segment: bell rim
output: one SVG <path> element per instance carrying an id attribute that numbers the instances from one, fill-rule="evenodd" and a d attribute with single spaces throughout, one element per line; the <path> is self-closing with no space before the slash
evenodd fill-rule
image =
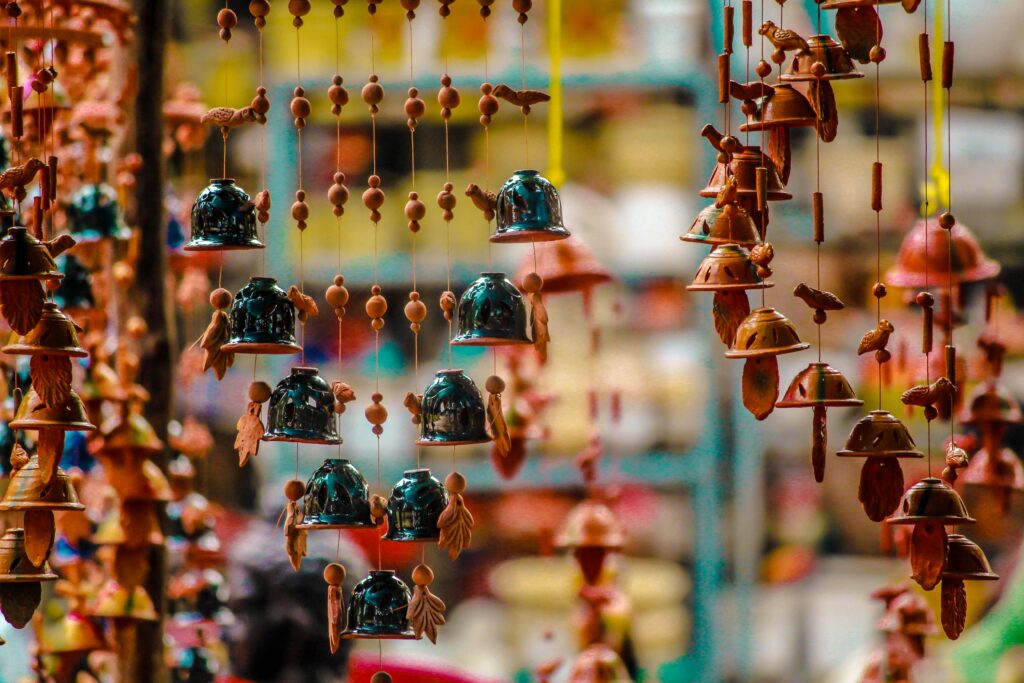
<path id="1" fill-rule="evenodd" d="M 703 238 L 703 236 L 695 235 L 692 233 L 688 232 L 679 236 L 679 240 L 685 242 L 704 245 L 711 245 L 718 246 L 728 244 L 732 244 L 748 248 L 756 245 L 760 243 L 759 239 L 755 241 L 745 241 L 716 237 L 709 237 Z"/>
<path id="2" fill-rule="evenodd" d="M 48 503 L 41 501 L 34 501 L 1 503 L 0 501 L 0 512 L 28 510 L 80 511 L 85 510 L 85 505 L 81 503 Z"/>
<path id="3" fill-rule="evenodd" d="M 221 347 L 222 351 L 244 354 L 275 355 L 293 355 L 302 352 L 302 347 L 296 343 L 274 342 L 237 342 L 235 343 L 226 343 Z"/>
<path id="4" fill-rule="evenodd" d="M 78 431 L 91 432 L 96 430 L 96 426 L 87 422 L 56 422 L 48 420 L 37 421 L 30 418 L 24 418 L 22 419 L 13 420 L 8 423 L 9 428 L 20 430 L 28 430 L 51 429 L 61 431 Z"/>
<path id="5" fill-rule="evenodd" d="M 786 347 L 767 349 L 739 350 L 728 349 L 724 354 L 726 358 L 753 358 L 769 356 L 774 356 L 797 352 L 807 349 L 811 345 L 807 342 L 801 341 Z"/>
<path id="6" fill-rule="evenodd" d="M 0 273 L 0 282 L 7 281 L 24 281 L 28 280 L 45 281 L 60 281 L 65 277 L 64 274 L 58 271 L 45 271 L 41 273 L 32 275 L 16 275 Z"/>
<path id="7" fill-rule="evenodd" d="M 780 190 L 768 190 L 766 197 L 766 201 L 787 201 L 793 199 L 792 193 Z M 720 185 L 708 185 L 697 194 L 704 198 L 716 198 L 723 187 Z M 757 194 L 756 190 L 748 190 L 740 188 L 736 192 L 742 196 L 748 196 L 753 197 Z"/>
<path id="8" fill-rule="evenodd" d="M 471 332 L 466 334 L 457 336 L 450 340 L 450 345 L 457 346 L 484 346 L 488 347 L 501 346 L 513 346 L 530 345 L 534 342 L 529 339 L 507 338 L 503 337 L 489 336 L 474 337 L 470 336 Z"/>
<path id="9" fill-rule="evenodd" d="M 229 244 L 221 243 L 217 244 L 209 243 L 205 240 L 191 241 L 182 246 L 182 250 L 192 252 L 205 252 L 234 251 L 264 249 L 265 245 L 257 239 L 253 238 L 242 243 Z"/>
<path id="10" fill-rule="evenodd" d="M 685 286 L 687 291 L 729 291 L 758 289 L 766 289 L 774 287 L 775 283 L 770 281 L 763 281 L 758 283 L 713 284 L 693 284 Z"/>
<path id="11" fill-rule="evenodd" d="M 960 273 L 952 273 L 954 284 L 961 284 L 979 282 L 992 279 L 999 275 L 1001 268 L 999 263 L 985 256 L 979 262 L 975 267 Z M 886 281 L 897 287 L 907 288 L 924 286 L 925 280 L 923 272 L 900 270 L 894 267 L 886 273 Z M 940 278 L 950 275 L 948 272 L 940 276 Z"/>
<path id="12" fill-rule="evenodd" d="M 29 356 L 38 355 L 48 355 L 81 358 L 86 358 L 89 354 L 83 347 L 59 347 L 52 349 L 42 349 L 41 347 L 15 343 L 0 348 L 0 352 L 12 355 L 25 355 Z"/>
<path id="13" fill-rule="evenodd" d="M 429 440 L 421 437 L 416 440 L 415 445 L 427 447 L 465 446 L 466 445 L 477 445 L 490 443 L 493 441 L 490 437 L 467 440 L 448 440 L 444 441 L 438 440 Z"/>
<path id="14" fill-rule="evenodd" d="M 812 117 L 783 117 L 765 122 L 761 121 L 756 121 L 742 124 L 738 127 L 741 132 L 753 132 L 775 128 L 780 128 L 815 127 L 817 123 L 816 119 Z"/>
<path id="15" fill-rule="evenodd" d="M 341 635 L 342 638 L 348 640 L 420 640 L 415 634 L 411 627 L 399 633 L 395 634 L 372 634 L 363 632 L 358 630 L 352 630 L 346 629 Z"/>
<path id="16" fill-rule="evenodd" d="M 0 574 L 0 584 L 11 583 L 51 582 L 58 579 L 57 575 L 48 569 L 47 571 L 37 574 Z"/>
<path id="17" fill-rule="evenodd" d="M 980 581 L 995 581 L 1000 579 L 999 575 L 993 572 L 984 573 L 954 572 L 948 573 L 944 571 L 941 576 L 942 580 Z"/>
<path id="18" fill-rule="evenodd" d="M 385 540 L 390 542 L 403 543 L 430 543 L 437 542 L 440 538 L 440 533 L 432 534 L 428 536 L 418 536 L 412 537 L 408 536 L 404 537 L 394 537 L 390 534 L 392 533 L 390 526 L 388 532 L 381 536 L 381 540 Z M 402 532 L 403 534 L 409 532 Z"/>
<path id="19" fill-rule="evenodd" d="M 563 226 L 553 226 L 545 229 L 527 228 L 517 228 L 513 227 L 499 228 L 488 238 L 491 243 L 533 243 L 559 241 L 571 237 L 571 232 Z"/>
<path id="20" fill-rule="evenodd" d="M 864 400 L 857 398 L 848 398 L 846 399 L 829 399 L 818 401 L 809 400 L 805 401 L 795 400 L 788 401 L 784 400 L 777 401 L 774 405 L 778 408 L 791 408 L 814 407 L 818 406 L 825 407 L 856 407 L 864 405 Z"/>
<path id="21" fill-rule="evenodd" d="M 875 458 L 908 459 L 919 459 L 924 457 L 924 452 L 917 450 L 901 449 L 887 450 L 855 451 L 848 449 L 842 449 L 836 452 L 836 456 L 853 458 L 857 457 L 866 459 Z"/>
<path id="22" fill-rule="evenodd" d="M 819 77 L 813 75 L 813 74 L 785 73 L 778 77 L 779 80 L 785 82 L 811 82 L 821 80 L 825 81 L 838 80 L 845 80 L 863 78 L 865 74 L 855 69 L 851 72 L 837 73 L 827 73 Z"/>
<path id="23" fill-rule="evenodd" d="M 364 530 L 375 529 L 379 526 L 371 521 L 369 522 L 335 523 L 305 522 L 301 523 L 296 526 L 297 529 L 309 531 L 328 530 Z"/>
<path id="24" fill-rule="evenodd" d="M 939 523 L 945 526 L 955 526 L 963 524 L 972 524 L 976 522 L 975 518 L 968 516 L 949 515 L 935 516 L 912 515 L 902 516 L 887 517 L 884 521 L 888 524 L 898 524 L 902 525 L 911 524 L 915 524 L 921 522 L 934 522 Z"/>
<path id="25" fill-rule="evenodd" d="M 283 435 L 274 435 L 265 433 L 261 438 L 261 441 L 272 442 L 287 442 L 308 444 L 315 445 L 339 445 L 343 443 L 343 439 L 339 436 L 334 439 L 325 439 L 294 437 Z"/>

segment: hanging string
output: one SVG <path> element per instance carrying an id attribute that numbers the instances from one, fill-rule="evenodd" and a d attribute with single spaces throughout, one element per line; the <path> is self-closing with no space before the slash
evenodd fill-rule
<path id="1" fill-rule="evenodd" d="M 924 219 L 924 250 L 925 256 L 924 273 L 924 287 L 918 298 L 919 305 L 927 304 L 930 271 L 928 258 L 929 250 L 929 231 L 930 197 L 928 183 L 924 183 L 923 215 Z M 923 110 L 927 121 L 929 102 L 929 86 L 928 82 L 931 78 L 930 54 L 924 54 L 921 59 L 927 59 L 927 77 L 922 72 L 923 90 Z M 931 419 L 926 419 L 927 429 L 927 446 L 928 476 L 932 477 L 932 440 Z M 930 385 L 931 367 L 930 368 L 931 339 L 926 339 L 924 344 L 925 366 L 925 378 L 926 384 Z M 923 15 L 924 39 L 920 44 L 923 51 L 927 52 L 927 36 L 929 27 L 928 18 L 928 0 L 923 0 L 922 5 Z M 929 126 L 924 124 L 924 163 L 923 168 L 927 171 L 929 167 L 929 141 L 928 130 Z M 923 310 L 926 319 L 930 317 L 930 313 L 927 309 Z M 926 329 L 924 334 L 930 337 L 930 332 Z M 926 326 L 930 324 L 931 320 L 926 320 Z"/>
<path id="2" fill-rule="evenodd" d="M 874 109 L 874 124 L 875 160 L 873 168 L 872 193 L 872 208 L 875 214 L 875 228 L 876 244 L 875 254 L 876 276 L 873 291 L 876 301 L 876 330 L 881 323 L 881 305 L 884 292 L 881 269 L 881 235 L 882 187 L 881 183 L 882 169 L 880 158 L 881 118 L 881 79 L 880 64 L 884 53 L 880 45 L 882 29 L 880 15 L 876 10 L 875 19 L 875 46 L 879 51 L 873 60 L 875 67 Z M 878 388 L 878 409 L 882 410 L 883 384 L 883 359 L 876 353 Z"/>
<path id="3" fill-rule="evenodd" d="M 816 216 L 815 237 L 816 250 L 815 254 L 816 266 L 816 289 L 821 290 L 821 246 L 823 239 L 824 208 L 821 191 L 821 134 L 822 120 L 821 116 L 815 116 L 815 127 L 816 131 L 815 140 L 815 194 L 816 212 L 820 212 L 821 216 Z M 818 364 L 822 362 L 822 323 L 816 323 Z M 815 83 L 816 111 L 821 112 L 821 98 L 822 82 Z M 817 7 L 817 33 L 821 35 L 821 8 L 820 3 Z M 820 222 L 820 226 L 816 224 Z"/>

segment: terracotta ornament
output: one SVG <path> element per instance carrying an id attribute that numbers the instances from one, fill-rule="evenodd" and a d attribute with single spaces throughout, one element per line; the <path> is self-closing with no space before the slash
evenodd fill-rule
<path id="1" fill-rule="evenodd" d="M 203 334 L 197 343 L 204 351 L 203 371 L 213 369 L 218 380 L 223 379 L 227 369 L 234 363 L 234 353 L 222 351 L 221 347 L 229 340 L 229 329 L 228 316 L 225 310 L 230 306 L 232 298 L 230 292 L 223 288 L 219 288 L 210 294 L 210 302 L 214 309 L 210 322 Z"/>
<path id="2" fill-rule="evenodd" d="M 329 642 L 332 653 L 336 653 L 340 645 L 342 634 L 346 626 L 345 602 L 343 590 L 343 585 L 346 575 L 346 571 L 343 565 L 335 562 L 328 564 L 323 573 L 324 580 L 328 584 L 327 603 Z"/>
<path id="3" fill-rule="evenodd" d="M 411 599 L 408 606 L 408 617 L 417 639 L 425 635 L 431 642 L 436 644 L 438 628 L 446 623 L 444 615 L 446 607 L 444 602 L 430 591 L 429 587 L 435 578 L 433 572 L 427 565 L 421 564 L 413 568 L 412 577 L 414 586 Z"/>
<path id="4" fill-rule="evenodd" d="M 301 481 L 292 480 L 286 483 L 284 490 L 288 501 L 284 513 L 285 517 L 284 526 L 285 548 L 294 571 L 299 571 L 303 558 L 307 553 L 307 530 L 299 528 L 303 521 L 303 513 L 297 501 L 305 494 L 305 486 Z"/>
<path id="5" fill-rule="evenodd" d="M 462 495 L 466 486 L 466 478 L 458 472 L 453 472 L 445 478 L 445 487 L 449 495 L 449 501 L 439 518 L 437 524 L 440 531 L 438 546 L 448 551 L 449 556 L 454 560 L 471 544 L 474 520 L 472 515 L 466 506 Z"/>

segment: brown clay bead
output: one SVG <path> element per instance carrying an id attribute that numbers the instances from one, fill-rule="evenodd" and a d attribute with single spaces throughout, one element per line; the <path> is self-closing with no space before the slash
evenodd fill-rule
<path id="1" fill-rule="evenodd" d="M 445 478 L 445 486 L 450 495 L 457 495 L 462 493 L 465 491 L 467 483 L 464 475 L 458 472 L 452 472 Z"/>
<path id="2" fill-rule="evenodd" d="M 349 291 L 341 284 L 332 284 L 326 289 L 325 297 L 328 304 L 333 309 L 343 308 L 347 303 L 349 299 Z"/>
<path id="3" fill-rule="evenodd" d="M 233 29 L 237 24 L 238 19 L 236 13 L 232 10 L 228 8 L 223 8 L 218 12 L 217 19 L 218 26 L 223 29 Z"/>
<path id="4" fill-rule="evenodd" d="M 520 14 L 516 20 L 521 24 L 525 24 L 528 19 L 528 13 L 532 8 L 532 0 L 513 0 L 513 9 Z"/>
<path id="5" fill-rule="evenodd" d="M 956 222 L 954 216 L 949 212 L 945 212 L 940 215 L 938 219 L 938 223 L 940 227 L 946 230 L 951 230 L 954 226 Z"/>
<path id="6" fill-rule="evenodd" d="M 451 86 L 452 81 L 449 75 L 445 74 L 440 80 L 442 87 L 438 94 L 438 101 L 442 108 L 441 114 L 442 118 L 446 119 L 450 117 L 451 111 L 459 106 L 461 100 L 457 89 Z"/>
<path id="7" fill-rule="evenodd" d="M 496 375 L 490 375 L 485 382 L 485 388 L 488 393 L 493 394 L 501 394 L 504 390 L 506 385 L 503 379 Z"/>
<path id="8" fill-rule="evenodd" d="M 285 483 L 284 490 L 285 495 L 290 501 L 295 501 L 301 498 L 305 492 L 305 484 L 298 480 L 293 479 Z"/>
<path id="9" fill-rule="evenodd" d="M 406 317 L 411 323 L 416 324 L 422 323 L 426 316 L 427 312 L 426 305 L 421 301 L 419 292 L 412 291 L 409 295 L 409 301 L 404 308 L 404 313 Z"/>
<path id="10" fill-rule="evenodd" d="M 480 88 L 483 94 L 478 103 L 478 108 L 481 113 L 486 116 L 493 116 L 499 111 L 500 103 L 498 99 L 492 95 L 493 89 L 492 84 L 484 82 Z"/>
<path id="11" fill-rule="evenodd" d="M 250 14 L 256 18 L 263 18 L 268 16 L 271 8 L 270 5 L 269 0 L 250 0 L 248 7 Z"/>
<path id="12" fill-rule="evenodd" d="M 825 74 L 827 70 L 825 65 L 821 61 L 815 61 L 812 65 L 810 70 L 812 75 L 820 79 Z"/>
<path id="13" fill-rule="evenodd" d="M 375 114 L 378 110 L 378 106 L 384 97 L 384 89 L 378 82 L 378 76 L 375 74 L 371 74 L 367 83 L 363 87 L 361 91 L 361 96 L 363 100 L 370 108 L 371 112 Z"/>
<path id="14" fill-rule="evenodd" d="M 759 77 L 759 78 L 763 79 L 770 75 L 772 71 L 772 68 L 770 64 L 764 60 L 760 60 L 755 68 L 755 72 Z"/>
<path id="15" fill-rule="evenodd" d="M 386 408 L 380 403 L 383 397 L 379 393 L 375 393 L 372 398 L 372 402 L 365 410 L 365 417 L 370 423 L 376 426 L 382 425 L 386 422 L 388 415 Z"/>
<path id="16" fill-rule="evenodd" d="M 406 217 L 409 221 L 408 226 L 411 232 L 418 232 L 420 228 L 419 222 L 425 217 L 426 211 L 426 206 L 419 198 L 418 193 L 414 192 L 410 192 L 408 196 L 409 197 L 404 209 Z"/>
<path id="17" fill-rule="evenodd" d="M 825 324 L 827 317 L 826 311 L 822 309 L 815 309 L 813 316 L 813 322 L 819 325 Z"/>
<path id="18" fill-rule="evenodd" d="M 919 292 L 915 298 L 916 303 L 923 308 L 931 308 L 934 304 L 934 297 L 931 293 L 927 292 Z"/>
<path id="19" fill-rule="evenodd" d="M 875 352 L 875 356 L 876 360 L 879 364 L 883 364 L 891 360 L 891 352 L 885 349 L 880 349 Z"/>
<path id="20" fill-rule="evenodd" d="M 543 279 L 537 272 L 531 272 L 523 278 L 523 291 L 530 293 L 535 293 L 540 292 L 543 287 Z"/>
<path id="21" fill-rule="evenodd" d="M 417 120 L 425 114 L 425 103 L 423 99 L 419 98 L 419 92 L 417 88 L 413 87 L 408 89 L 408 98 L 405 102 L 404 109 L 408 122 L 409 128 L 415 128 Z"/>
<path id="22" fill-rule="evenodd" d="M 365 305 L 366 314 L 372 319 L 376 319 L 383 318 L 387 311 L 388 306 L 385 298 L 381 295 L 379 286 L 375 285 L 371 291 L 372 295 L 367 301 Z"/>
<path id="23" fill-rule="evenodd" d="M 333 212 L 335 216 L 341 216 L 344 212 L 344 206 L 347 202 L 349 198 L 349 190 L 344 184 L 346 178 L 343 172 L 336 172 L 333 178 L 334 182 L 328 190 L 328 198 L 333 207 Z"/>
<path id="24" fill-rule="evenodd" d="M 229 307 L 232 300 L 232 296 L 230 292 L 223 288 L 216 288 L 211 294 L 209 300 L 211 305 L 216 309 L 221 310 Z"/>
<path id="25" fill-rule="evenodd" d="M 371 679 L 370 683 L 393 683 L 392 677 L 387 672 L 379 671 L 374 673 Z"/>
<path id="26" fill-rule="evenodd" d="M 437 204 L 442 210 L 442 216 L 445 221 L 451 221 L 454 216 L 452 210 L 456 204 L 456 198 L 453 192 L 454 186 L 450 183 L 445 183 L 442 190 L 437 197 Z"/>
<path id="27" fill-rule="evenodd" d="M 265 87 L 261 86 L 257 88 L 257 95 L 252 100 L 250 105 L 257 114 L 265 115 L 269 112 L 271 103 L 269 99 L 266 95 L 267 91 Z"/>
<path id="28" fill-rule="evenodd" d="M 343 85 L 343 78 L 336 74 L 332 80 L 332 84 L 328 90 L 328 98 L 337 109 L 336 112 L 332 107 L 332 112 L 336 116 L 341 113 L 341 108 L 349 103 L 349 94 L 347 90 Z"/>
<path id="29" fill-rule="evenodd" d="M 429 567 L 423 564 L 419 564 L 412 570 L 412 577 L 414 584 L 421 586 L 429 586 L 434 581 L 434 573 Z"/>
<path id="30" fill-rule="evenodd" d="M 304 97 L 304 89 L 299 87 L 294 90 L 294 96 L 290 104 L 290 110 L 293 116 L 297 118 L 308 118 L 311 113 L 311 104 L 309 100 Z"/>
<path id="31" fill-rule="evenodd" d="M 388 500 L 380 495 L 375 494 L 370 497 L 370 510 L 372 519 L 378 520 L 386 515 L 388 507 Z"/>
<path id="32" fill-rule="evenodd" d="M 323 577 L 326 583 L 335 586 L 341 585 L 345 580 L 347 573 L 344 567 L 338 563 L 330 563 L 325 568 L 323 572 Z"/>
<path id="33" fill-rule="evenodd" d="M 782 49 L 777 49 L 772 52 L 771 57 L 772 62 L 776 64 L 782 64 L 786 59 L 785 53 Z"/>
<path id="34" fill-rule="evenodd" d="M 263 403 L 270 399 L 272 389 L 268 383 L 263 381 L 254 381 L 249 385 L 248 394 L 250 400 L 257 403 Z"/>
<path id="35" fill-rule="evenodd" d="M 741 105 L 741 111 L 744 115 L 749 117 L 754 115 L 757 111 L 757 107 L 756 103 L 752 100 L 744 100 Z"/>
<path id="36" fill-rule="evenodd" d="M 457 304 L 457 299 L 452 291 L 443 291 L 439 300 L 439 304 L 447 321 L 451 321 L 454 310 Z"/>
<path id="37" fill-rule="evenodd" d="M 875 45 L 870 49 L 869 53 L 869 57 L 870 61 L 877 64 L 882 62 L 886 57 L 886 51 L 883 47 L 879 45 Z"/>
<path id="38" fill-rule="evenodd" d="M 938 410 L 933 406 L 929 405 L 924 407 L 923 413 L 926 420 L 931 421 L 935 419 L 938 415 Z"/>
<path id="39" fill-rule="evenodd" d="M 288 11 L 296 18 L 304 16 L 310 12 L 311 8 L 311 4 L 310 0 L 289 0 L 288 7 Z"/>
<path id="40" fill-rule="evenodd" d="M 873 296 L 880 299 L 885 297 L 887 293 L 887 289 L 884 283 L 880 282 L 876 282 L 872 289 Z"/>

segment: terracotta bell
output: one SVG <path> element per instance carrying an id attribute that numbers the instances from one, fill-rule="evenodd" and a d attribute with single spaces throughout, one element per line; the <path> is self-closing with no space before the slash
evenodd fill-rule
<path id="1" fill-rule="evenodd" d="M 750 247 L 761 242 L 758 227 L 747 211 L 738 205 L 730 205 L 720 208 L 713 203 L 700 211 L 686 234 L 679 237 L 683 241 L 714 245 L 737 244 L 746 247 Z"/>
<path id="2" fill-rule="evenodd" d="M 140 413 L 123 409 L 106 421 L 101 427 L 102 442 L 97 452 L 108 455 L 112 455 L 118 453 L 129 452 L 137 456 L 148 456 L 162 454 L 165 448 L 163 442 L 157 435 L 150 422 Z"/>
<path id="3" fill-rule="evenodd" d="M 758 308 L 751 312 L 739 326 L 732 346 L 724 355 L 729 358 L 748 358 L 766 356 L 773 356 L 800 351 L 809 347 L 808 343 L 801 341 L 791 321 L 773 308 Z"/>
<path id="4" fill-rule="evenodd" d="M 89 652 L 108 648 L 98 623 L 74 611 L 69 611 L 55 620 L 45 620 L 37 632 L 37 637 L 40 654 L 61 655 Z"/>
<path id="5" fill-rule="evenodd" d="M 552 184 L 535 170 L 521 170 L 515 172 L 505 183 L 497 194 L 495 214 L 496 220 L 496 232 L 489 238 L 493 242 L 536 242 L 566 239 L 570 234 L 563 224 L 561 205 L 558 193 Z"/>
<path id="6" fill-rule="evenodd" d="M 394 541 L 436 541 L 440 536 L 438 521 L 449 501 L 448 493 L 442 483 L 432 476 L 429 469 L 414 469 L 405 471 L 403 478 L 396 483 L 392 491 L 387 511 L 389 525 L 385 538 Z"/>
<path id="7" fill-rule="evenodd" d="M 948 231 L 940 226 L 937 218 L 933 217 L 927 221 L 920 220 L 902 241 L 895 265 L 885 274 L 885 280 L 897 287 L 924 287 L 926 269 L 930 284 L 947 283 L 952 274 L 953 285 L 987 280 L 996 277 L 1000 271 L 1000 265 L 985 255 L 970 229 L 957 223 Z M 949 260 L 950 238 L 952 238 L 952 271 Z M 924 247 L 927 240 L 927 253 Z"/>
<path id="8" fill-rule="evenodd" d="M 390 570 L 372 570 L 369 575 L 357 584 L 351 593 L 347 613 L 347 627 L 342 636 L 346 638 L 379 639 L 416 639 L 407 615 L 408 604 L 412 597 L 408 586 Z"/>
<path id="9" fill-rule="evenodd" d="M 93 544 L 103 546 L 117 546 L 129 544 L 133 547 L 154 546 L 164 545 L 165 538 L 156 508 L 151 501 L 139 500 L 123 500 L 119 508 L 111 509 L 98 525 L 91 539 Z M 126 525 L 131 525 L 131 539 L 125 529 Z"/>
<path id="10" fill-rule="evenodd" d="M 612 510 L 603 502 L 587 498 L 572 509 L 562 529 L 556 537 L 555 542 L 557 547 L 570 550 L 578 563 L 586 581 L 592 585 L 598 581 L 603 568 L 605 559 L 609 553 L 621 551 L 625 543 L 625 531 L 621 522 Z"/>
<path id="11" fill-rule="evenodd" d="M 823 406 L 830 407 L 858 406 L 864 403 L 857 397 L 845 376 L 826 363 L 811 363 L 794 378 L 782 399 L 776 403 L 776 407 L 783 408 Z"/>
<path id="12" fill-rule="evenodd" d="M 518 272 L 517 281 L 522 282 L 523 278 L 531 272 L 537 272 L 543 279 L 543 294 L 555 294 L 590 291 L 595 287 L 612 280 L 612 275 L 596 258 L 587 245 L 578 236 L 571 236 L 554 244 L 536 248 L 536 268 L 531 254 L 526 255 Z"/>
<path id="13" fill-rule="evenodd" d="M 586 648 L 575 660 L 570 678 L 573 683 L 626 683 L 632 680 L 621 657 L 609 646 L 603 643 L 594 643 Z"/>
<path id="14" fill-rule="evenodd" d="M 334 411 L 334 397 L 328 384 L 318 373 L 316 368 L 296 367 L 291 369 L 291 374 L 278 383 L 269 400 L 266 430 L 262 440 L 269 441 L 286 441 L 317 444 L 336 445 L 342 442 L 337 430 L 337 423 Z"/>
<path id="15" fill-rule="evenodd" d="M 754 115 L 744 124 L 740 125 L 739 130 L 743 132 L 765 130 L 784 127 L 815 127 L 817 123 L 817 115 L 806 97 L 789 84 L 782 83 L 772 86 L 774 90 L 772 95 L 762 99 Z"/>
<path id="16" fill-rule="evenodd" d="M 33 565 L 25 553 L 24 542 L 24 529 L 18 528 L 8 528 L 0 538 L 0 584 L 13 583 L 56 581 L 57 575 L 51 572 L 48 563 L 44 562 L 38 567 Z"/>
<path id="17" fill-rule="evenodd" d="M 915 593 L 906 590 L 894 597 L 888 605 L 885 613 L 876 625 L 880 631 L 891 633 L 902 633 L 907 635 L 922 636 L 935 634 L 939 631 L 934 619 L 934 615 L 924 598 Z"/>
<path id="18" fill-rule="evenodd" d="M 23 226 L 13 226 L 8 229 L 6 234 L 0 242 L 0 280 L 60 280 L 63 276 L 46 244 L 40 241 Z"/>
<path id="19" fill-rule="evenodd" d="M 490 441 L 486 428 L 486 415 L 483 397 L 471 378 L 460 369 L 440 370 L 422 396 L 421 434 L 416 444 L 424 446 L 450 446 L 486 443 Z"/>
<path id="20" fill-rule="evenodd" d="M 835 455 L 842 457 L 887 458 L 920 458 L 924 455 L 917 447 L 910 433 L 900 420 L 886 410 L 875 410 L 859 420 L 849 434 L 844 448 Z"/>
<path id="21" fill-rule="evenodd" d="M 690 291 L 722 291 L 756 289 L 771 288 L 775 284 L 765 280 L 757 273 L 757 267 L 750 259 L 749 252 L 740 245 L 727 243 L 716 246 L 701 263 L 693 280 L 686 288 Z"/>
<path id="22" fill-rule="evenodd" d="M 131 238 L 131 230 L 124 222 L 114 188 L 105 183 L 89 183 L 80 187 L 72 196 L 66 211 L 68 229 L 75 238 L 82 242 L 90 242 L 106 238 L 125 240 Z"/>
<path id="23" fill-rule="evenodd" d="M 458 331 L 450 344 L 469 346 L 500 346 L 526 344 L 532 343 L 526 333 L 528 316 L 524 299 L 515 285 L 500 272 L 485 272 L 464 291 L 459 301 L 457 316 Z"/>
<path id="24" fill-rule="evenodd" d="M 156 621 L 160 618 L 155 609 L 152 598 L 140 584 L 130 591 L 113 579 L 109 579 L 100 589 L 89 612 L 92 616 L 99 617 L 148 621 Z"/>
<path id="25" fill-rule="evenodd" d="M 14 471 L 2 500 L 0 500 L 0 511 L 20 511 L 37 509 L 56 510 L 84 510 L 85 506 L 79 500 L 74 486 L 66 473 L 58 468 L 55 477 L 46 485 L 42 480 L 38 455 L 33 455 L 24 466 Z"/>
<path id="26" fill-rule="evenodd" d="M 63 404 L 51 407 L 44 404 L 36 391 L 32 388 L 24 398 L 15 415 L 15 419 L 10 422 L 10 428 L 21 430 L 55 429 L 66 431 L 95 431 L 95 426 L 89 422 L 84 405 L 78 395 L 72 389 Z"/>
<path id="27" fill-rule="evenodd" d="M 2 347 L 3 353 L 18 355 L 51 355 L 83 358 L 88 356 L 87 351 L 81 347 L 78 336 L 79 327 L 52 302 L 45 302 L 39 323 L 27 335 L 19 336 L 14 343 Z"/>
<path id="28" fill-rule="evenodd" d="M 727 173 L 726 164 L 722 162 L 717 163 L 705 188 L 699 192 L 700 196 L 715 198 L 723 188 L 727 176 L 735 177 L 737 184 L 737 191 L 740 196 L 756 197 L 757 193 L 756 175 L 758 167 L 764 167 L 766 171 L 766 179 L 767 201 L 782 201 L 792 199 L 792 194 L 786 188 L 772 159 L 757 146 L 743 146 L 739 151 L 731 155 Z"/>
<path id="29" fill-rule="evenodd" d="M 1009 448 L 1003 447 L 997 450 L 994 456 L 990 454 L 989 449 L 983 448 L 971 455 L 968 466 L 960 472 L 957 481 L 968 485 L 994 488 L 1008 493 L 1012 491 L 1024 491 L 1024 465 L 1017 454 Z"/>
<path id="30" fill-rule="evenodd" d="M 933 477 L 928 477 L 918 482 L 906 491 L 896 513 L 886 521 L 890 524 L 915 524 L 919 522 L 935 521 L 947 526 L 976 522 L 969 515 L 965 505 L 957 492 L 940 479 Z"/>
<path id="31" fill-rule="evenodd" d="M 313 473 L 306 484 L 304 500 L 303 520 L 298 528 L 309 529 L 372 528 L 376 526 L 371 520 L 368 488 L 365 478 L 347 459 L 329 458 Z"/>
<path id="32" fill-rule="evenodd" d="M 191 239 L 183 248 L 189 251 L 215 251 L 262 248 L 263 244 L 259 241 L 255 206 L 248 194 L 234 183 L 234 179 L 214 179 L 198 196 L 192 208 L 191 217 Z"/>
<path id="33" fill-rule="evenodd" d="M 229 314 L 230 338 L 222 347 L 223 352 L 263 354 L 299 354 L 303 349 L 296 343 L 295 330 L 295 305 L 278 285 L 276 279 L 268 277 L 251 277 L 247 285 L 234 294 Z"/>
<path id="34" fill-rule="evenodd" d="M 828 35 L 814 35 L 806 39 L 810 49 L 796 52 L 786 71 L 779 76 L 780 81 L 808 81 L 862 78 L 864 74 L 858 71 L 849 55 L 842 45 Z M 813 73 L 813 66 L 820 62 L 825 68 L 824 74 L 818 76 Z"/>
<path id="35" fill-rule="evenodd" d="M 959 533 L 953 533 L 948 535 L 946 563 L 942 573 L 943 580 L 998 580 L 999 576 L 993 571 L 982 549 L 976 543 Z"/>
<path id="36" fill-rule="evenodd" d="M 841 9 L 846 8 L 869 7 L 888 4 L 902 4 L 908 13 L 913 13 L 921 0 L 828 0 L 820 5 L 822 9 Z"/>
<path id="37" fill-rule="evenodd" d="M 969 398 L 960 418 L 965 425 L 978 426 L 988 423 L 1011 424 L 1017 424 L 1024 421 L 1021 410 L 1017 401 L 1007 389 L 998 383 L 990 381 L 978 386 Z"/>
<path id="38" fill-rule="evenodd" d="M 79 261 L 74 255 L 65 253 L 56 259 L 59 271 L 64 275 L 59 286 L 54 293 L 54 301 L 60 309 L 72 316 L 94 310 L 95 298 L 92 289 L 92 276 L 88 268 Z"/>

